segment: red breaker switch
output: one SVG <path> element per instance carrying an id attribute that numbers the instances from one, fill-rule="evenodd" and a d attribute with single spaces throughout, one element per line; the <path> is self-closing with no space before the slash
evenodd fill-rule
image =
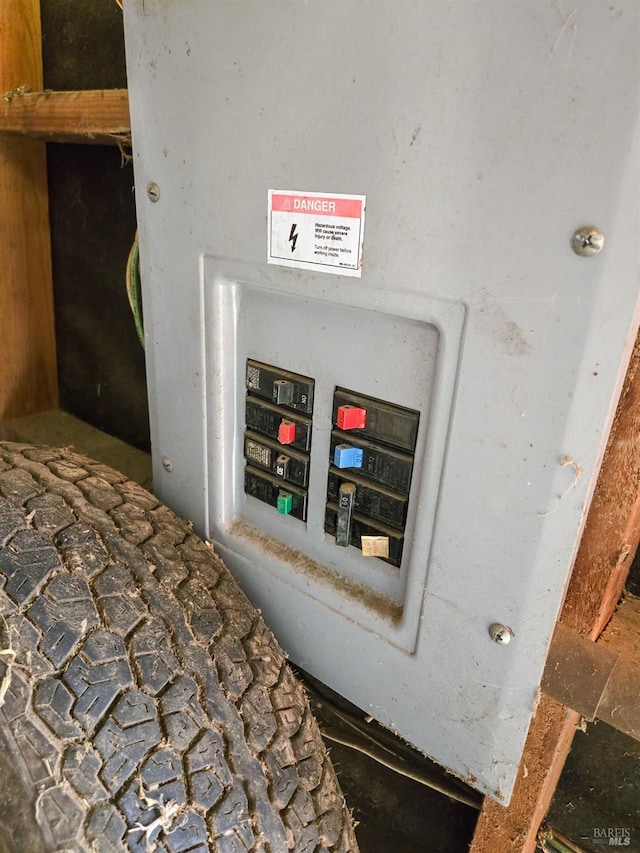
<path id="1" fill-rule="evenodd" d="M 337 427 L 343 430 L 358 429 L 364 429 L 366 425 L 367 412 L 366 409 L 350 405 L 343 405 L 338 407 L 337 412 Z"/>
<path id="2" fill-rule="evenodd" d="M 295 439 L 296 431 L 296 424 L 293 422 L 283 418 L 278 429 L 278 442 L 285 445 L 292 443 Z"/>

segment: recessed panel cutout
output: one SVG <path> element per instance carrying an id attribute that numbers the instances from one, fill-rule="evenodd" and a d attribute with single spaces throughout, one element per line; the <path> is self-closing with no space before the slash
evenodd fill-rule
<path id="1" fill-rule="evenodd" d="M 299 294 L 274 292 L 255 270 L 205 258 L 204 297 L 206 322 L 209 431 L 210 537 L 225 554 L 228 547 L 256 570 L 248 570 L 250 581 L 280 582 L 296 590 L 310 606 L 313 600 L 410 653 L 415 648 L 428 565 L 420 556 L 429 546 L 465 307 L 411 296 L 394 298 L 395 314 Z M 371 300 L 376 291 L 351 295 Z M 387 355 L 390 346 L 398 353 L 392 362 Z"/>

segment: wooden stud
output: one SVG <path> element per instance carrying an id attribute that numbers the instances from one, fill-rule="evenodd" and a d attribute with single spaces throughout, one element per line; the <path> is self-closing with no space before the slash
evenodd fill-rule
<path id="1" fill-rule="evenodd" d="M 0 132 L 42 138 L 56 142 L 73 142 L 101 144 L 130 144 L 130 122 L 127 90 L 87 90 L 82 91 L 48 92 L 16 92 L 7 94 L 0 102 Z"/>
<path id="2" fill-rule="evenodd" d="M 596 640 L 609 622 L 619 600 L 640 539 L 640 370 L 640 334 L 632 354 L 610 436 L 560 620 L 586 637 Z"/>
<path id="3" fill-rule="evenodd" d="M 45 143 L 36 140 L 0 138 L 0 420 L 57 406 L 58 402 L 46 161 Z M 0 0 L 0 94 L 25 86 L 38 90 L 43 89 L 40 13 L 39 0 Z"/>
<path id="4" fill-rule="evenodd" d="M 598 645 L 611 651 L 629 661 L 635 663 L 636 667 L 640 670 L 640 598 L 631 594 L 627 594 L 601 636 L 598 641 Z"/>
<path id="5" fill-rule="evenodd" d="M 505 808 L 488 798 L 484 799 L 469 853 L 534 853 L 538 830 L 545 816 L 557 784 L 579 720 L 579 714 L 564 707 L 546 695 L 542 694 L 528 734 L 510 805 Z"/>
<path id="6" fill-rule="evenodd" d="M 611 617 L 621 593 L 640 538 L 640 347 L 640 334 L 635 344 L 572 575 L 560 621 L 586 638 L 597 639 Z M 505 808 L 486 797 L 480 813 L 470 853 L 534 853 L 538 829 L 547 812 L 572 742 L 579 715 L 543 694 L 531 723 L 510 806 Z"/>

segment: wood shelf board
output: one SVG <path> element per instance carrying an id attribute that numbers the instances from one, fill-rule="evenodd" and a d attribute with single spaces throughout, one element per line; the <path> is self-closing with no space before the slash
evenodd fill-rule
<path id="1" fill-rule="evenodd" d="M 128 95 L 127 89 L 56 92 L 44 91 L 38 92 L 26 91 L 22 87 L 7 91 L 0 100 L 0 134 L 12 136 L 28 136 L 56 142 L 78 142 L 98 144 L 130 144 L 130 125 Z"/>

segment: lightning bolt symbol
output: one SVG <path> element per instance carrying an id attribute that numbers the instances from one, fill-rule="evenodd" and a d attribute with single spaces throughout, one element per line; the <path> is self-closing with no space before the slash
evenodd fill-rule
<path id="1" fill-rule="evenodd" d="M 290 235 L 288 239 L 291 244 L 291 248 L 292 254 L 295 250 L 297 241 L 299 236 L 296 232 L 297 224 L 293 223 L 291 228 Z"/>

